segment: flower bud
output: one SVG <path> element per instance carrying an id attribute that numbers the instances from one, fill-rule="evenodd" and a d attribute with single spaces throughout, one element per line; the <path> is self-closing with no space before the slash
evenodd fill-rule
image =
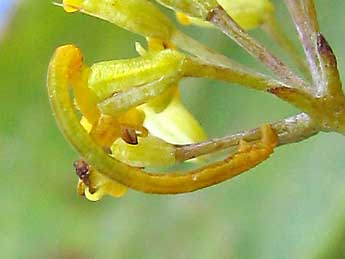
<path id="1" fill-rule="evenodd" d="M 117 198 L 121 197 L 126 194 L 127 190 L 127 187 L 117 182 L 112 180 L 96 171 L 97 170 L 92 170 L 92 171 L 89 177 L 90 185 L 91 186 L 84 186 L 82 189 L 84 190 L 84 194 L 87 199 L 91 201 L 96 201 L 100 200 L 106 195 L 112 196 Z"/>
<path id="2" fill-rule="evenodd" d="M 130 145 L 121 139 L 118 139 L 112 146 L 112 155 L 118 160 L 131 166 L 137 167 L 160 166 L 171 166 L 176 163 L 175 156 L 175 148 L 173 145 L 166 142 L 156 137 L 151 135 L 142 138 L 138 138 L 138 144 L 134 145 Z"/>
<path id="3" fill-rule="evenodd" d="M 111 22 L 119 26 L 132 32 L 140 34 L 146 37 L 153 37 L 168 41 L 172 33 L 175 29 L 173 24 L 170 21 L 157 7 L 147 0 L 123 0 L 119 1 L 115 0 L 63 0 L 63 6 L 66 12 L 74 12 L 79 11 Z"/>
<path id="4" fill-rule="evenodd" d="M 151 53 L 141 57 L 131 59 L 123 60 L 108 61 L 95 64 L 91 67 L 91 71 L 88 82 L 89 88 L 91 88 L 102 101 L 116 93 L 127 90 L 132 87 L 145 85 L 151 82 L 160 80 L 161 78 L 176 77 L 176 82 L 182 77 L 182 67 L 185 59 L 185 55 L 179 52 L 168 49 L 163 51 Z"/>

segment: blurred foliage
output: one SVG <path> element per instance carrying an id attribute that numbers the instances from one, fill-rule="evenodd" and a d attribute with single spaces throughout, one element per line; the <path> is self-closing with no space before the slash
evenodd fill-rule
<path id="1" fill-rule="evenodd" d="M 0 93 L 1 98 L 0 145 L 1 197 L 0 232 L 1 258 L 266 258 L 305 258 L 317 254 L 329 242 L 337 245 L 336 234 L 345 225 L 344 210 L 345 167 L 343 157 L 345 150 L 345 140 L 343 136 L 322 134 L 302 143 L 278 149 L 270 160 L 246 174 L 220 185 L 190 194 L 175 196 L 156 196 L 143 194 L 132 191 L 120 200 L 106 199 L 98 203 L 91 203 L 77 196 L 75 189 L 77 180 L 72 169 L 72 163 L 77 157 L 58 130 L 51 114 L 45 87 L 46 70 L 51 55 L 57 46 L 68 43 L 74 43 L 82 49 L 89 64 L 97 61 L 136 56 L 133 43 L 142 39 L 102 21 L 79 14 L 69 15 L 45 0 L 27 0 L 21 2 L 0 46 Z M 210 136 L 220 136 L 233 131 L 252 127 L 265 121 L 273 120 L 295 113 L 294 109 L 271 96 L 236 86 L 205 80 L 186 80 L 182 86 L 184 102 L 202 123 Z M 317 5 L 323 30 L 339 59 L 340 70 L 344 71 L 345 65 L 344 44 L 345 2 L 340 0 L 318 0 Z M 192 27 L 184 30 L 242 62 L 260 68 L 256 62 L 218 32 L 210 30 L 204 32 Z M 291 37 L 296 37 L 282 2 L 277 0 L 279 17 Z M 259 31 L 252 32 L 276 51 L 279 50 Z"/>

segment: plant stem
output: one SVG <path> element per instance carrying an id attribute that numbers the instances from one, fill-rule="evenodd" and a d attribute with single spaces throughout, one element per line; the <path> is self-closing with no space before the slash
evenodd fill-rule
<path id="1" fill-rule="evenodd" d="M 177 46 L 183 50 L 201 59 L 206 62 L 221 65 L 227 67 L 234 68 L 238 67 L 242 67 L 244 66 L 231 59 L 221 54 L 196 40 L 185 34 L 180 31 L 176 30 L 171 37 L 171 41 Z"/>
<path id="2" fill-rule="evenodd" d="M 268 35 L 275 42 L 280 46 L 282 50 L 286 52 L 289 56 L 289 57 L 296 65 L 306 78 L 309 79 L 310 77 L 310 73 L 309 68 L 306 63 L 304 59 L 303 60 L 301 54 L 296 46 L 284 32 L 282 27 L 280 23 L 278 21 L 275 16 L 272 16 L 271 18 L 267 20 L 268 21 L 261 26 L 261 27 Z"/>
<path id="3" fill-rule="evenodd" d="M 259 128 L 256 128 L 239 132 L 225 137 L 212 139 L 204 142 L 186 145 L 177 146 L 176 153 L 176 161 L 180 162 L 204 155 L 236 146 L 239 144 L 240 140 L 244 140 L 248 142 L 256 142 L 260 139 L 261 135 Z M 307 114 L 301 113 L 294 116 L 272 123 L 271 125 L 278 135 L 278 146 L 299 142 L 313 136 L 319 132 L 318 128 Z"/>
<path id="4" fill-rule="evenodd" d="M 316 90 L 316 94 L 320 96 L 324 95 L 326 91 L 324 81 L 323 74 L 320 57 L 317 46 L 317 39 L 318 23 L 316 19 L 315 7 L 314 6 L 313 1 L 307 0 L 302 0 L 298 1 L 294 0 L 285 0 L 286 5 L 288 8 L 293 21 L 295 25 L 306 56 L 307 60 L 312 77 L 314 86 Z"/>
<path id="5" fill-rule="evenodd" d="M 284 82 L 295 87 L 305 88 L 305 82 L 295 74 L 279 59 L 275 56 L 243 30 L 227 13 L 222 7 L 218 6 L 211 11 L 208 17 L 208 21 L 216 26 L 225 34 L 236 42 L 250 54 L 254 57 L 258 59 L 265 65 L 278 77 Z"/>
<path id="6" fill-rule="evenodd" d="M 211 79 L 220 80 L 231 83 L 235 83 L 255 89 L 260 90 L 267 90 L 272 88 L 281 87 L 290 87 L 281 82 L 274 79 L 268 76 L 246 68 L 231 68 L 203 62 L 196 58 L 187 58 L 184 64 L 185 71 L 184 72 L 184 76 L 197 77 L 209 78 Z"/>
<path id="7" fill-rule="evenodd" d="M 311 31 L 315 32 L 319 32 L 319 25 L 317 17 L 316 9 L 315 7 L 314 0 L 302 0 L 302 5 L 303 5 L 305 10 L 306 10 L 307 15 L 309 18 L 309 25 L 311 29 Z"/>

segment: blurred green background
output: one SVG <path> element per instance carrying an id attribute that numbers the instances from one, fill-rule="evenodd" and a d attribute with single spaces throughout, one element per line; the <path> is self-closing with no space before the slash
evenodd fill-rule
<path id="1" fill-rule="evenodd" d="M 66 142 L 56 127 L 48 102 L 45 83 L 48 62 L 55 48 L 61 44 L 73 43 L 81 48 L 89 65 L 97 61 L 136 56 L 134 42 L 143 40 L 139 37 L 100 20 L 80 14 L 69 15 L 46 0 L 26 0 L 20 2 L 9 25 L 0 42 L 0 182 L 1 186 L 0 205 L 0 258 L 237 258 L 241 259 L 258 258 L 266 259 L 283 258 L 313 258 L 321 253 L 335 249 L 332 245 L 342 239 L 341 232 L 345 227 L 345 137 L 334 134 L 321 134 L 302 143 L 279 148 L 271 159 L 248 173 L 222 184 L 187 195 L 171 196 L 148 195 L 130 191 L 124 198 L 116 199 L 107 198 L 97 203 L 90 202 L 76 195 L 76 177 L 73 172 L 72 162 L 79 157 Z M 296 110 L 272 96 L 243 88 L 207 80 L 185 80 L 182 85 L 184 102 L 200 121 L 211 138 L 294 114 Z M 318 0 L 317 4 L 322 30 L 338 55 L 340 70 L 345 72 L 345 15 L 345 2 L 341 0 Z M 184 30 L 245 64 L 262 69 L 249 56 L 216 31 L 188 28 Z M 275 0 L 279 17 L 292 39 L 297 42 L 291 23 L 281 1 Z M 259 31 L 253 31 L 255 35 L 275 50 L 279 50 Z M 341 256 L 324 258 L 345 258 Z"/>

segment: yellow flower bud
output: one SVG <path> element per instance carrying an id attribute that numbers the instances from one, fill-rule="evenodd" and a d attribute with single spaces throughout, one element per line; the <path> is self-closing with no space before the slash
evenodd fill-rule
<path id="1" fill-rule="evenodd" d="M 115 93 L 126 90 L 132 87 L 139 86 L 158 80 L 164 77 L 176 77 L 176 80 L 179 80 L 181 76 L 181 71 L 185 57 L 185 55 L 179 52 L 168 49 L 159 52 L 149 53 L 141 57 L 131 59 L 123 60 L 108 61 L 95 64 L 91 67 L 91 72 L 88 81 L 89 88 L 93 90 L 101 100 L 111 96 Z"/>
<path id="2" fill-rule="evenodd" d="M 75 161 L 74 166 L 79 179 L 77 186 L 77 193 L 80 195 L 84 195 L 88 199 L 92 201 L 97 201 L 101 199 L 105 195 L 110 195 L 116 197 L 120 197 L 124 195 L 127 191 L 127 187 L 107 177 L 100 173 L 85 161 L 83 160 Z"/>
<path id="3" fill-rule="evenodd" d="M 87 199 L 91 201 L 97 201 L 101 199 L 106 195 L 112 196 L 118 198 L 123 196 L 127 191 L 127 187 L 115 181 L 114 181 L 103 175 L 94 170 L 92 170 L 89 177 L 90 185 L 91 186 L 85 186 L 84 189 L 84 194 Z"/>
<path id="4" fill-rule="evenodd" d="M 149 1 L 145 0 L 123 0 L 119 1 L 115 0 L 63 0 L 63 6 L 66 12 L 74 12 L 78 11 L 103 19 L 113 23 L 120 27 L 147 37 L 153 37 L 168 41 L 170 40 L 171 35 L 175 29 L 174 25 L 170 21 L 156 6 Z"/>
<path id="5" fill-rule="evenodd" d="M 142 138 L 138 138 L 138 144 L 134 145 L 130 145 L 121 139 L 119 139 L 113 144 L 112 149 L 112 155 L 118 160 L 122 162 L 135 167 L 162 166 L 170 166 L 176 164 L 175 155 L 175 148 L 173 145 L 166 142 L 156 137 L 150 135 Z"/>

